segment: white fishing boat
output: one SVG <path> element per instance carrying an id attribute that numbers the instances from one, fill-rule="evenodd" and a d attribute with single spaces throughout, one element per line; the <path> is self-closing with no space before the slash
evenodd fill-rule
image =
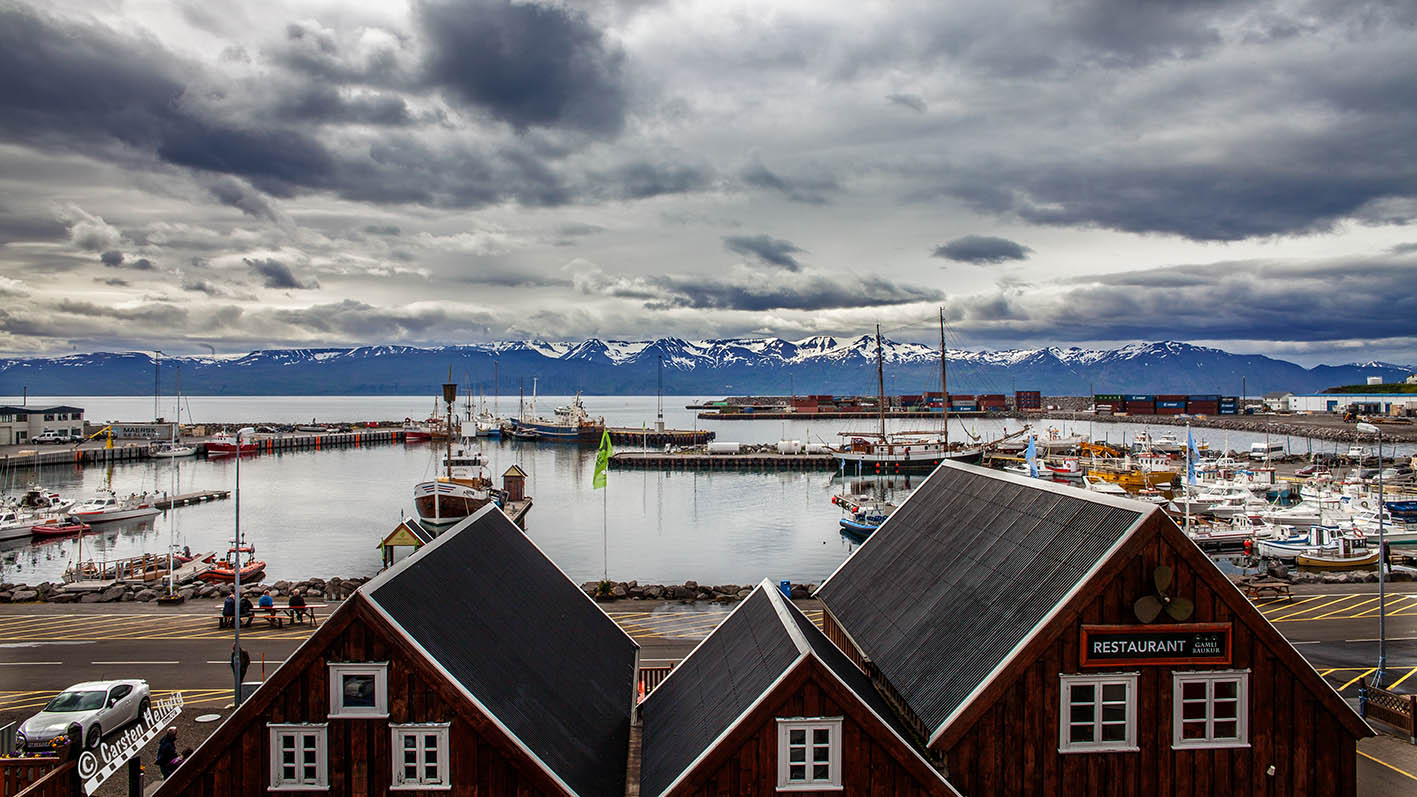
<path id="1" fill-rule="evenodd" d="M 31 530 L 36 521 L 34 515 L 11 506 L 0 508 L 0 541 L 13 539 L 28 538 L 32 534 Z"/>
<path id="2" fill-rule="evenodd" d="M 104 489 L 96 496 L 85 501 L 72 509 L 71 514 L 81 521 L 89 524 L 145 517 L 160 514 L 160 510 L 153 504 L 160 496 L 146 492 L 140 493 L 133 493 L 120 498 L 113 491 Z"/>
<path id="3" fill-rule="evenodd" d="M 149 447 L 149 456 L 155 458 L 178 458 L 196 455 L 196 447 L 174 441 L 155 443 Z"/>
<path id="4" fill-rule="evenodd" d="M 493 485 L 486 468 L 480 451 L 474 448 L 461 446 L 454 451 L 449 438 L 443 459 L 444 475 L 415 484 L 413 491 L 416 513 L 422 523 L 439 527 L 458 522 L 470 516 L 494 500 Z M 445 386 L 445 398 L 448 404 L 448 425 L 452 425 L 452 405 L 456 398 L 456 385 L 449 384 Z"/>

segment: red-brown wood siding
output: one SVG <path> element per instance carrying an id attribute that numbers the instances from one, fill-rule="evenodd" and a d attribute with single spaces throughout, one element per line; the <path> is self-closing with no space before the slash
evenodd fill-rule
<path id="1" fill-rule="evenodd" d="M 356 598 L 357 605 L 346 607 L 328 622 L 264 687 L 177 772 L 162 793 L 221 797 L 268 793 L 270 760 L 268 723 L 328 722 L 328 795 L 440 795 L 564 794 L 561 789 L 413 649 L 373 610 Z M 391 723 L 449 722 L 449 772 L 453 790 L 389 790 L 392 779 Z M 329 719 L 328 662 L 388 661 L 388 718 Z"/>
<path id="2" fill-rule="evenodd" d="M 1355 736 L 1333 712 L 1270 645 L 1236 617 L 1211 580 L 1198 577 L 1192 556 L 1181 557 L 1175 545 L 1191 545 L 1187 540 L 1153 530 L 1119 553 L 1127 558 L 1118 571 L 1089 594 L 1078 615 L 1057 618 L 1064 628 L 1028 660 L 1017 663 L 980 697 L 988 702 L 960 732 L 952 728 L 938 748 L 946 755 L 950 782 L 965 795 L 1107 794 L 1112 795 L 1354 795 L 1356 788 Z M 1082 624 L 1136 624 L 1132 602 L 1153 590 L 1152 573 L 1157 565 L 1168 565 L 1174 572 L 1170 595 L 1192 597 L 1196 612 L 1187 622 L 1233 622 L 1232 664 L 1223 666 L 1122 666 L 1115 671 L 1137 671 L 1137 752 L 1112 753 L 1059 753 L 1059 674 L 1079 673 L 1080 630 Z M 1249 669 L 1249 748 L 1209 750 L 1171 750 L 1172 671 Z M 1089 673 L 1109 672 L 1113 668 L 1088 668 Z"/>
<path id="3" fill-rule="evenodd" d="M 777 717 L 843 717 L 842 771 L 845 795 L 907 795 L 950 794 L 944 784 L 885 728 L 871 718 L 869 712 L 815 659 L 806 659 L 775 688 L 774 692 L 671 793 L 678 795 L 775 795 L 777 780 Z M 842 791 L 792 793 L 808 795 L 841 795 Z"/>

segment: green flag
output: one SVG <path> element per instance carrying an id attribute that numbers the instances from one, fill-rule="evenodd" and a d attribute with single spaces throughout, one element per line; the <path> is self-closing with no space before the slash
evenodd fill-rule
<path id="1" fill-rule="evenodd" d="M 604 430 L 602 436 L 597 455 L 593 480 L 593 490 L 606 487 L 608 463 L 613 451 L 608 430 Z"/>

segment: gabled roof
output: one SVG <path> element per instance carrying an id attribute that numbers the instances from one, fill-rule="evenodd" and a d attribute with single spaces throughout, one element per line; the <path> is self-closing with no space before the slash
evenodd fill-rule
<path id="1" fill-rule="evenodd" d="M 1022 477 L 945 461 L 815 593 L 930 731 L 938 730 L 1088 576 L 1155 507 Z"/>
<path id="2" fill-rule="evenodd" d="M 504 472 L 503 477 L 513 476 L 525 478 L 527 477 L 527 473 L 517 465 L 513 464 Z"/>
<path id="3" fill-rule="evenodd" d="M 360 591 L 374 607 L 472 701 L 571 792 L 583 795 L 623 795 L 639 646 L 574 584 L 495 505 L 489 505 L 365 585 Z"/>
<path id="4" fill-rule="evenodd" d="M 434 535 L 417 521 L 409 518 L 405 518 L 381 540 L 380 544 L 374 547 L 381 548 L 397 537 L 402 536 L 401 532 L 406 531 L 407 535 L 411 535 L 420 545 L 425 545 L 434 539 Z"/>
<path id="5" fill-rule="evenodd" d="M 948 785 L 908 740 L 910 736 L 865 676 L 834 644 L 766 579 L 706 639 L 702 641 L 642 703 L 643 739 L 640 776 L 641 795 L 662 795 L 691 773 L 804 659 L 812 658 L 821 663 L 901 744 L 948 789 Z"/>

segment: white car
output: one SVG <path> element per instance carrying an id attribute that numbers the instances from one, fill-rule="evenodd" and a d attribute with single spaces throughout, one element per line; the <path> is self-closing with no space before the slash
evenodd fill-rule
<path id="1" fill-rule="evenodd" d="M 16 738 L 16 749 L 34 751 L 48 749 L 53 739 L 64 734 L 70 726 L 77 724 L 81 727 L 84 747 L 91 749 L 98 748 L 104 734 L 113 732 L 141 718 L 150 705 L 149 687 L 145 679 L 84 682 L 73 685 L 56 696 L 38 713 L 28 719 L 20 726 Z"/>

